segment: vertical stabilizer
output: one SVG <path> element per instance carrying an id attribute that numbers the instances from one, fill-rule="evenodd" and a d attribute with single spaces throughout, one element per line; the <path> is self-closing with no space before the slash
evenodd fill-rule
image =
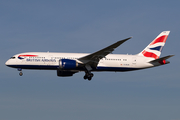
<path id="1" fill-rule="evenodd" d="M 140 56 L 148 57 L 152 58 L 157 59 L 160 57 L 161 53 L 162 50 L 164 46 L 168 36 L 170 32 L 171 31 L 164 31 L 162 32 L 148 45 L 143 51 L 138 54 Z"/>

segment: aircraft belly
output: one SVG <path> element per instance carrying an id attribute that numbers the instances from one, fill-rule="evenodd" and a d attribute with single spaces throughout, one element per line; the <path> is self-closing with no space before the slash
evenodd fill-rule
<path id="1" fill-rule="evenodd" d="M 132 64 L 127 63 L 129 62 L 125 62 L 113 61 L 115 62 L 109 61 L 111 62 L 106 62 L 99 64 L 98 65 L 96 71 L 129 71 L 136 70 L 139 68 L 132 66 Z"/>

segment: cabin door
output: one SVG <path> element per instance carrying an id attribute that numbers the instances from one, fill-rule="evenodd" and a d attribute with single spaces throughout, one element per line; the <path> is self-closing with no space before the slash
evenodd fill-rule
<path id="1" fill-rule="evenodd" d="M 132 60 L 132 66 L 136 66 L 137 61 L 136 57 L 133 57 Z"/>

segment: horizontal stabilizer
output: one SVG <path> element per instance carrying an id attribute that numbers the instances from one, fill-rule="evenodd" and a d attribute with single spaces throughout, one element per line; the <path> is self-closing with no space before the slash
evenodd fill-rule
<path id="1" fill-rule="evenodd" d="M 166 59 L 170 59 L 168 58 L 175 56 L 173 55 L 169 55 L 158 59 L 156 59 L 149 62 L 150 63 L 157 63 L 157 62 L 162 64 L 166 64 L 170 62 L 166 61 Z"/>

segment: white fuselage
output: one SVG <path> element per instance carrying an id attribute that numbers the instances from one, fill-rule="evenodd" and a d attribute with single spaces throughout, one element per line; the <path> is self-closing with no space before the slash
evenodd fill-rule
<path id="1" fill-rule="evenodd" d="M 87 54 L 83 53 L 60 53 L 42 52 L 30 52 L 26 53 L 23 53 L 15 55 L 10 59 L 6 62 L 6 65 L 10 67 L 16 68 L 27 69 L 40 69 L 51 70 L 55 70 L 59 69 L 59 61 L 62 59 L 67 59 L 76 60 L 84 56 L 88 55 L 88 52 Z M 154 59 L 136 55 L 130 55 L 114 54 L 110 54 L 103 58 L 101 59 L 98 64 L 97 67 L 92 70 L 93 71 L 128 71 L 142 69 L 152 67 L 154 67 L 154 65 L 148 62 Z M 81 68 L 82 69 L 79 69 L 78 68 L 74 70 L 81 71 L 85 71 Z M 29 55 L 36 55 L 34 56 L 27 56 Z M 24 57 L 23 55 L 28 55 Z"/>

